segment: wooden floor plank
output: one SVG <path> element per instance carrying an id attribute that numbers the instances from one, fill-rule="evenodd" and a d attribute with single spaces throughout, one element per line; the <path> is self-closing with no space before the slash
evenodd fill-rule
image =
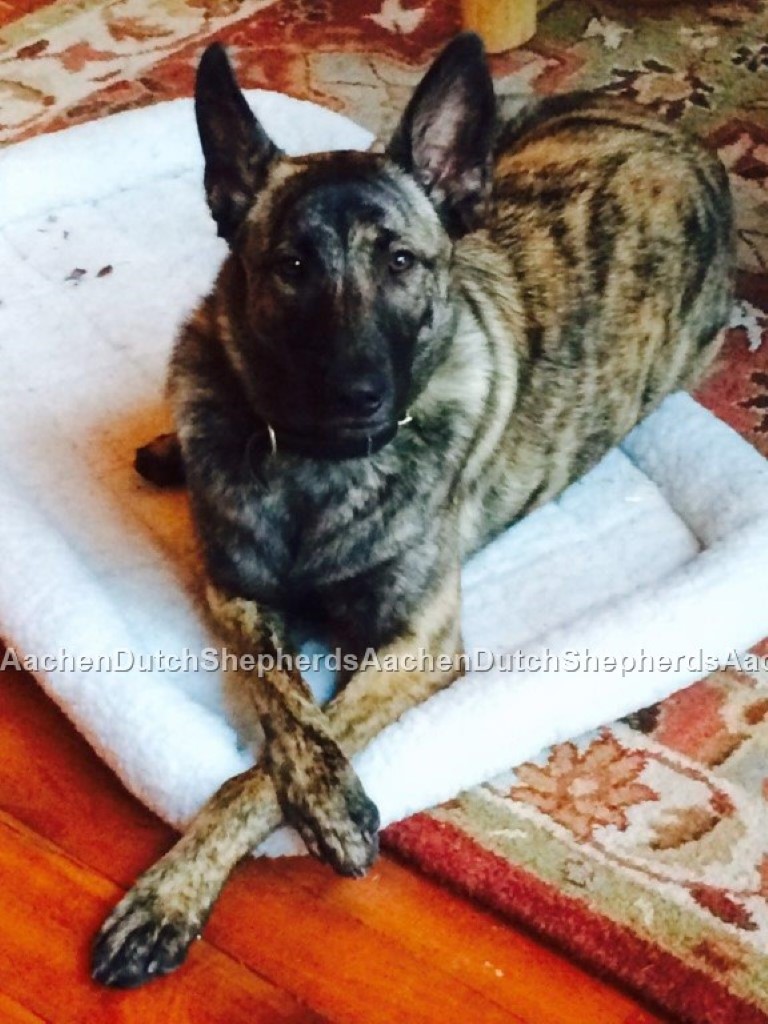
<path id="1" fill-rule="evenodd" d="M 399 940 L 374 931 L 333 904 L 323 902 L 290 880 L 281 864 L 266 877 L 261 865 L 250 864 L 241 872 L 240 885 L 228 887 L 209 923 L 208 936 L 220 949 L 237 950 L 243 962 L 255 967 L 273 982 L 286 987 L 339 1024 L 388 1024 L 405 1019 L 411 1024 L 466 1024 L 469 1007 L 483 1024 L 526 1024 L 524 1017 L 497 1001 L 497 985 L 472 988 L 452 964 L 438 957 L 432 962 L 411 956 Z M 250 900 L 242 900 L 241 885 L 249 891 Z M 356 884 L 368 886 L 376 882 L 366 880 Z"/>
<path id="2" fill-rule="evenodd" d="M 211 920 L 206 935 L 210 942 L 277 986 L 292 993 L 338 1024 L 386 1021 L 465 1023 L 472 1008 L 472 1020 L 513 1024 L 655 1024 L 660 1020 L 619 992 L 583 972 L 552 951 L 500 920 L 384 857 L 366 881 L 344 881 L 310 860 L 248 864 L 237 873 Z M 13 671 L 0 675 L 0 806 L 92 869 L 125 886 L 173 840 L 173 832 L 133 800 L 26 676 Z M 149 988 L 175 988 L 189 968 L 183 973 Z M 83 951 L 95 925 L 75 936 Z"/>
<path id="3" fill-rule="evenodd" d="M 35 1014 L 5 994 L 0 991 L 0 1020 L 5 1024 L 48 1024 L 43 1018 Z"/>
<path id="4" fill-rule="evenodd" d="M 87 976 L 89 938 L 121 891 L 111 881 L 76 862 L 5 813 L 0 813 L 0 890 L 2 895 L 2 938 L 0 942 L 0 990 L 46 1020 L 70 1024 L 113 1024 L 141 1024 L 149 1020 L 173 1024 L 288 1024 L 320 1024 L 321 1018 L 309 1011 L 286 992 L 272 986 L 207 943 L 195 943 L 183 976 L 175 986 L 161 983 L 135 992 L 113 992 L 91 983 Z"/>

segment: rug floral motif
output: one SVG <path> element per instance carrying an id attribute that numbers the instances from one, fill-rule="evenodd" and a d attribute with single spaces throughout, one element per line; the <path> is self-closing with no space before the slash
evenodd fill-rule
<path id="1" fill-rule="evenodd" d="M 652 708 L 552 750 L 443 806 L 387 830 L 387 843 L 433 874 L 532 928 L 689 1024 L 755 1024 L 768 1022 L 768 669 L 754 661 L 732 664 Z M 274 89 L 330 106 L 385 136 L 430 58 L 460 25 L 458 6 L 451 0 L 0 0 L 0 139 L 10 142 L 130 108 L 191 94 L 194 68 L 204 42 L 217 36 L 229 47 L 244 86 Z M 698 398 L 768 456 L 768 1 L 716 0 L 669 4 L 563 0 L 549 8 L 529 46 L 492 59 L 498 91 L 544 93 L 587 87 L 631 98 L 664 119 L 684 123 L 719 153 L 730 173 L 737 209 L 740 302 L 722 356 Z"/>

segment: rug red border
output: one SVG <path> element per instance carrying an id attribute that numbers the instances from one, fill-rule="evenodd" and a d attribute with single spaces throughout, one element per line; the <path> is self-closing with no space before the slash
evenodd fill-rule
<path id="1" fill-rule="evenodd" d="M 599 975 L 617 982 L 651 1006 L 671 1014 L 685 1024 L 768 1024 L 768 1016 L 756 1006 L 737 997 L 718 982 L 589 907 L 582 901 L 566 895 L 522 868 L 483 848 L 458 828 L 422 813 L 388 828 L 383 835 L 388 849 L 405 857 L 429 875 L 531 929 Z"/>

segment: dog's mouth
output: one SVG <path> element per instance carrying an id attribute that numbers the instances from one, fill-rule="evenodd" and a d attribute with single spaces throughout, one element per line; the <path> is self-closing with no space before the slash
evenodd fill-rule
<path id="1" fill-rule="evenodd" d="M 375 454 L 392 441 L 400 428 L 410 422 L 410 416 L 406 415 L 399 420 L 388 420 L 384 422 L 370 422 L 357 425 L 349 423 L 332 427 L 304 427 L 300 429 L 282 425 L 274 421 L 265 423 L 268 447 L 272 454 L 285 453 L 332 461 L 365 457 Z"/>

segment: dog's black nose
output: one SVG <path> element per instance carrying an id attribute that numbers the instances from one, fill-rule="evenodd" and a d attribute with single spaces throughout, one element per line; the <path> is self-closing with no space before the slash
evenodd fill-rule
<path id="1" fill-rule="evenodd" d="M 370 417 L 379 411 L 384 402 L 386 391 L 386 382 L 380 374 L 367 374 L 369 375 L 355 377 L 343 382 L 337 389 L 337 398 L 340 410 L 347 415 L 358 417 Z"/>

